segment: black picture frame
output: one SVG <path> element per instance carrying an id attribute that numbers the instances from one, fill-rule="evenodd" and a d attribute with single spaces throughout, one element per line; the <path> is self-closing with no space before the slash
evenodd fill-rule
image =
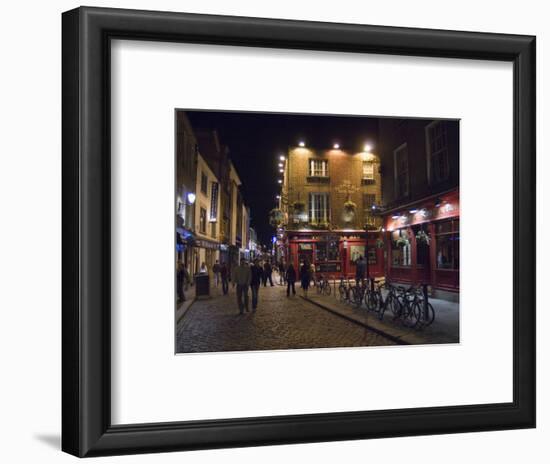
<path id="1" fill-rule="evenodd" d="M 526 428 L 535 427 L 535 37 L 527 36 L 236 17 L 81 7 L 62 14 L 62 234 L 62 450 L 77 456 L 89 456 L 356 439 Z M 513 210 L 513 339 L 513 401 L 508 403 L 333 413 L 161 423 L 110 425 L 110 297 L 111 291 L 110 242 L 110 44 L 112 39 L 165 41 L 262 47 L 507 61 L 513 63 Z"/>

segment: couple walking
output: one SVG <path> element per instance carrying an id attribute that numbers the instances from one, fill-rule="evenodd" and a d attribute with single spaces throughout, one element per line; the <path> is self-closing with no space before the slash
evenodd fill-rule
<path id="1" fill-rule="evenodd" d="M 310 265 L 305 260 L 300 268 L 299 275 L 301 283 L 301 286 L 304 292 L 306 298 L 311 279 L 312 275 Z M 291 290 L 293 295 L 296 295 L 295 284 L 297 278 L 297 274 L 295 269 L 292 263 L 290 263 L 287 268 L 285 274 L 285 279 L 287 283 L 287 297 L 289 297 Z"/>
<path id="2" fill-rule="evenodd" d="M 233 283 L 236 287 L 237 302 L 240 314 L 242 314 L 249 311 L 249 298 L 248 291 L 250 286 L 252 294 L 252 311 L 256 312 L 258 301 L 260 284 L 261 284 L 263 276 L 263 270 L 256 258 L 252 265 L 248 265 L 245 259 L 241 259 L 239 266 L 235 267 L 232 274 L 232 279 Z"/>

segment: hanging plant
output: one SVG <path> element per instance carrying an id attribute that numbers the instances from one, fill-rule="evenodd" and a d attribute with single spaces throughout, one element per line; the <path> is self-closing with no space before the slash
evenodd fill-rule
<path id="1" fill-rule="evenodd" d="M 344 203 L 344 207 L 347 211 L 352 212 L 353 212 L 356 210 L 357 206 L 353 201 L 349 200 L 348 200 Z"/>
<path id="2" fill-rule="evenodd" d="M 405 247 L 410 245 L 410 243 L 408 237 L 404 236 L 400 236 L 399 238 L 395 240 L 395 245 L 399 247 Z"/>
<path id="3" fill-rule="evenodd" d="M 270 210 L 269 217 L 270 226 L 276 227 L 283 222 L 283 218 L 284 218 L 283 214 L 281 210 L 277 208 Z"/>
<path id="4" fill-rule="evenodd" d="M 376 241 L 375 246 L 379 249 L 384 248 L 384 241 L 382 239 L 378 238 Z"/>
<path id="5" fill-rule="evenodd" d="M 418 243 L 430 246 L 429 245 L 431 240 L 429 236 L 424 230 L 420 230 L 416 235 L 416 239 L 417 243 Z"/>

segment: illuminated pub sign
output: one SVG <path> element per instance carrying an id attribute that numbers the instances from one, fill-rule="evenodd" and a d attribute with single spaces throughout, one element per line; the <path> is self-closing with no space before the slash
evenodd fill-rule
<path id="1" fill-rule="evenodd" d="M 217 221 L 218 205 L 218 186 L 219 186 L 218 182 L 212 182 L 211 195 L 210 216 L 210 221 L 213 222 Z"/>
<path id="2" fill-rule="evenodd" d="M 460 215 L 459 204 L 459 191 L 455 191 L 433 199 L 427 202 L 423 202 L 417 206 L 409 207 L 401 211 L 394 211 L 394 213 L 386 217 L 386 229 L 390 231 L 404 227 L 428 222 L 441 219 L 455 217 Z"/>

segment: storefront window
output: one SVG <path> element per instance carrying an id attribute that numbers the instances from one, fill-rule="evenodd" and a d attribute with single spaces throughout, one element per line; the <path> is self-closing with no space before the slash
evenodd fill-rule
<path id="1" fill-rule="evenodd" d="M 335 261 L 340 260 L 339 247 L 339 241 L 328 241 L 326 242 L 319 242 L 316 244 L 315 259 L 316 262 L 331 261 Z"/>
<path id="2" fill-rule="evenodd" d="M 436 264 L 438 269 L 444 269 L 459 270 L 459 220 L 457 219 L 450 220 L 441 222 L 436 225 Z"/>
<path id="3" fill-rule="evenodd" d="M 411 267 L 411 247 L 410 242 L 403 240 L 409 237 L 405 229 L 401 229 L 392 232 L 391 237 L 391 247 L 392 267 Z"/>

